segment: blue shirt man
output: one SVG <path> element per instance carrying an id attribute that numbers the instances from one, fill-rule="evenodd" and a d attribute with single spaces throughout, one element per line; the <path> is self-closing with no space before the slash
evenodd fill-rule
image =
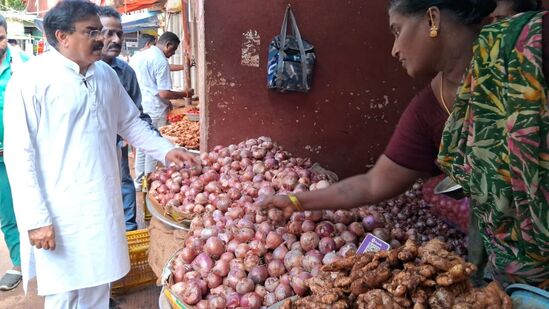
<path id="1" fill-rule="evenodd" d="M 122 85 L 138 108 L 141 113 L 140 118 L 150 123 L 150 117 L 143 113 L 143 109 L 141 103 L 141 93 L 134 70 L 125 62 L 117 58 L 122 50 L 123 34 L 120 15 L 113 7 L 99 7 L 99 14 L 103 27 L 102 32 L 104 45 L 102 51 L 102 60 L 111 66 L 118 76 Z M 120 169 L 121 167 L 121 187 L 126 227 L 127 231 L 137 230 L 136 213 L 136 195 L 133 180 L 130 174 L 128 158 L 128 147 L 122 139 L 118 137 L 117 142 L 121 152 Z"/>

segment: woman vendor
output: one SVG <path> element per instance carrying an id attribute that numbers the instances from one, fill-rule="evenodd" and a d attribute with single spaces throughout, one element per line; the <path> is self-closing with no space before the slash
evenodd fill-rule
<path id="1" fill-rule="evenodd" d="M 457 90 L 473 55 L 471 47 L 478 36 L 483 20 L 495 9 L 496 1 L 478 0 L 391 0 L 389 12 L 391 30 L 395 36 L 395 40 L 392 53 L 401 63 L 411 77 L 430 76 L 437 75 L 408 105 L 384 153 L 379 159 L 374 167 L 365 174 L 355 176 L 342 181 L 326 189 L 313 192 L 305 192 L 286 196 L 280 195 L 265 199 L 259 206 L 281 208 L 289 212 L 295 209 L 315 210 L 333 208 L 346 209 L 374 203 L 396 196 L 408 188 L 419 178 L 438 173 L 439 170 L 435 162 L 438 151 L 443 128 L 453 106 Z M 507 269 L 494 261 L 493 248 L 499 244 L 487 246 L 491 257 L 490 265 L 500 265 L 492 270 L 497 274 L 506 274 L 504 278 L 499 278 L 503 283 L 524 282 L 539 286 L 544 286 L 542 278 L 547 278 L 548 274 L 541 271 L 541 276 L 531 276 L 526 273 L 520 273 L 523 269 L 515 264 Z M 543 259 L 547 255 L 547 240 L 537 250 L 526 251 L 518 244 L 517 260 L 522 261 L 522 254 L 536 254 Z M 496 235 L 487 231 L 487 226 L 480 225 L 484 244 Z M 453 162 L 444 161 L 447 167 L 443 169 L 453 176 Z M 480 191 L 472 198 L 478 201 L 484 187 L 479 187 Z M 545 232 L 547 231 L 547 205 L 545 209 Z M 533 265 L 544 265 L 528 263 L 528 270 Z M 454 124 L 458 124 L 460 119 L 454 119 Z M 452 137 L 446 133 L 447 141 Z M 499 136 L 499 142 L 506 142 Z M 510 221 L 517 222 L 515 216 Z M 477 218 L 482 221 L 488 218 Z M 449 149 L 456 151 L 456 147 Z"/>

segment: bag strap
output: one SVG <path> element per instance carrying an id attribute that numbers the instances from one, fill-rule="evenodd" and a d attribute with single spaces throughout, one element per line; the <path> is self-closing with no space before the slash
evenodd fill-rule
<path id="1" fill-rule="evenodd" d="M 278 52 L 277 75 L 276 73 L 277 86 L 280 86 L 282 84 L 282 80 L 279 78 L 282 74 L 283 68 L 283 61 L 286 55 L 284 51 L 285 50 L 285 46 L 287 33 L 287 29 L 288 17 L 290 10 L 290 6 L 289 3 L 286 9 L 283 21 L 279 38 L 280 38 L 280 44 Z"/>
<path id="2" fill-rule="evenodd" d="M 306 77 L 307 79 L 306 64 L 306 58 L 304 46 L 302 38 L 299 31 L 295 17 L 291 9 L 290 5 L 288 5 L 289 12 L 291 24 L 292 24 L 292 31 L 297 40 L 300 52 L 301 60 L 302 71 L 302 75 L 303 89 L 307 89 L 307 82 Z"/>
<path id="3" fill-rule="evenodd" d="M 300 32 L 298 28 L 297 23 L 290 4 L 288 4 L 285 13 L 283 21 L 281 28 L 279 54 L 277 68 L 277 77 L 281 76 L 283 69 L 283 60 L 286 55 L 284 51 L 286 46 L 287 29 L 288 23 L 288 18 L 290 19 L 292 31 L 293 34 L 296 38 L 300 52 L 302 71 L 302 78 L 303 88 L 306 89 L 307 87 L 306 57 L 304 45 Z M 277 82 L 279 85 L 282 83 L 282 79 L 277 78 Z"/>

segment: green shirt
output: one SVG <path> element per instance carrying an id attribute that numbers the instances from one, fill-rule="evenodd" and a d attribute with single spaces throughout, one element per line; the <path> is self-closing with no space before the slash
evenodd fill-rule
<path id="1" fill-rule="evenodd" d="M 12 74 L 12 58 L 11 54 L 12 52 L 10 48 L 7 48 L 5 57 L 0 66 L 0 149 L 3 149 L 4 130 L 3 119 L 4 103 L 5 91 L 10 78 Z M 21 52 L 19 52 L 19 62 L 25 62 L 30 58 Z M 0 157 L 0 162 L 3 162 L 3 157 Z"/>

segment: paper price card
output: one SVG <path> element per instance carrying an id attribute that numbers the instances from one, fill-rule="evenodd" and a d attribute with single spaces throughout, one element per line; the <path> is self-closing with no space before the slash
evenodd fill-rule
<path id="1" fill-rule="evenodd" d="M 370 233 L 368 233 L 361 244 L 357 251 L 357 254 L 361 254 L 367 252 L 372 252 L 385 251 L 390 249 L 390 245 L 384 241 Z"/>

